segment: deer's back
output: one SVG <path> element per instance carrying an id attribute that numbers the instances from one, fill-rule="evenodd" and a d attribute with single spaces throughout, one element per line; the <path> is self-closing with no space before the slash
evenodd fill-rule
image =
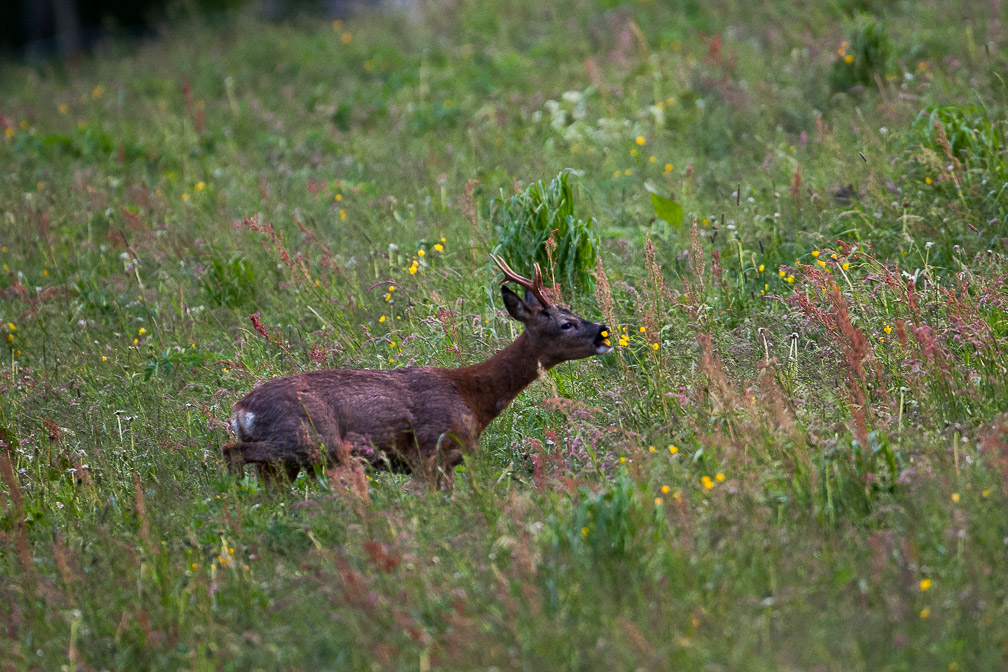
<path id="1" fill-rule="evenodd" d="M 338 369 L 311 372 L 271 380 L 259 386 L 235 405 L 232 423 L 238 439 L 244 442 L 267 442 L 282 445 L 321 442 L 331 446 L 344 439 L 376 450 L 396 453 L 407 457 L 418 448 L 425 453 L 434 448 L 443 435 L 459 439 L 459 448 L 466 449 L 475 442 L 473 417 L 454 384 L 437 370 L 425 366 L 386 370 Z"/>

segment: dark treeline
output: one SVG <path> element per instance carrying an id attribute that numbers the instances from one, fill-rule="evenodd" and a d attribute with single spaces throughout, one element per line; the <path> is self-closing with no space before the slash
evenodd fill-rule
<path id="1" fill-rule="evenodd" d="M 241 8 L 251 8 L 269 19 L 278 20 L 297 13 L 319 13 L 336 16 L 345 13 L 352 0 L 177 0 L 171 3 L 160 0 L 11 0 L 0 3 L 0 56 L 31 59 L 48 58 L 71 58 L 88 49 L 103 39 L 113 36 L 140 36 L 151 31 L 153 26 L 180 16 L 195 14 L 210 15 Z"/>

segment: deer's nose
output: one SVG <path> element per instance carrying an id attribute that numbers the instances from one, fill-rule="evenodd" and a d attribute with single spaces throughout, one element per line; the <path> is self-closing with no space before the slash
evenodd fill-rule
<path id="1" fill-rule="evenodd" d="M 610 339 L 611 333 L 607 325 L 603 324 L 599 326 L 599 330 L 594 342 L 596 350 L 596 354 L 602 354 L 611 350 L 611 343 Z"/>

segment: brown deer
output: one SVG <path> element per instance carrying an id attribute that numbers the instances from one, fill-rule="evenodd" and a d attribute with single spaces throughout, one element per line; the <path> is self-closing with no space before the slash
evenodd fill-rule
<path id="1" fill-rule="evenodd" d="M 237 440 L 222 448 L 231 471 L 241 473 L 246 462 L 256 464 L 263 480 L 294 479 L 300 468 L 323 463 L 323 447 L 333 454 L 360 456 L 376 466 L 400 467 L 418 474 L 450 477 L 450 469 L 475 449 L 481 433 L 504 408 L 542 372 L 564 362 L 611 351 L 607 326 L 586 321 L 565 308 L 554 305 L 544 296 L 540 266 L 534 265 L 534 281 L 516 274 L 501 258 L 491 256 L 506 278 L 526 288 L 524 300 L 502 283 L 502 298 L 509 315 L 524 325 L 524 331 L 512 343 L 484 362 L 461 368 L 408 367 L 386 370 L 335 369 L 310 372 L 266 381 L 237 403 L 230 421 Z"/>

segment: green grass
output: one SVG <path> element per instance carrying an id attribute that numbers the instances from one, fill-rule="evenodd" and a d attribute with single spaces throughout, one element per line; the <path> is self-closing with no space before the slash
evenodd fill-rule
<path id="1" fill-rule="evenodd" d="M 267 25 L 246 14 L 170 26 L 150 41 L 108 44 L 75 66 L 0 66 L 0 270 L 0 627 L 0 665 L 14 669 L 417 669 L 992 670 L 1007 658 L 1008 343 L 1005 25 L 986 3 L 835 2 L 805 9 L 786 2 L 519 3 L 456 2 L 410 13 Z M 412 493 L 401 474 L 370 472 L 366 491 L 343 489 L 334 474 L 307 474 L 282 493 L 228 477 L 219 453 L 231 405 L 266 378 L 319 368 L 470 364 L 488 356 L 518 333 L 502 309 L 489 253 L 503 243 L 491 204 L 568 171 L 578 194 L 574 217 L 598 227 L 599 255 L 545 276 L 596 269 L 584 289 L 565 285 L 565 299 L 584 316 L 618 326 L 614 354 L 560 366 L 524 393 L 494 422 L 448 492 Z M 531 259 L 511 259 L 515 271 L 529 274 Z"/>

